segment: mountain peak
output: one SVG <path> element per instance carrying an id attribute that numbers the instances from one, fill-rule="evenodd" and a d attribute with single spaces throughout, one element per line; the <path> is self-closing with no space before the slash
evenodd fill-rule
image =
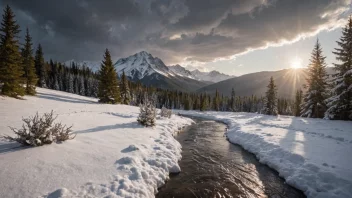
<path id="1" fill-rule="evenodd" d="M 147 57 L 152 56 L 151 54 L 145 51 L 141 51 L 135 54 L 137 56 Z"/>
<path id="2" fill-rule="evenodd" d="M 169 68 L 164 64 L 162 60 L 156 57 L 154 57 L 149 53 L 145 51 L 142 51 L 126 58 L 122 58 L 117 61 L 114 66 L 119 75 L 124 71 L 127 76 L 128 76 L 132 79 L 142 79 L 146 76 L 149 76 L 156 73 L 159 74 L 166 76 L 173 75 L 169 72 Z"/>

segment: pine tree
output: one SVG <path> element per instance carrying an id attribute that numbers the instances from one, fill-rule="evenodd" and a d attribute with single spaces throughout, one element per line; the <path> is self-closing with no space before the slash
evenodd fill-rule
<path id="1" fill-rule="evenodd" d="M 123 72 L 121 78 L 120 85 L 121 99 L 121 103 L 124 104 L 129 105 L 130 103 L 130 91 L 127 78 L 124 71 Z"/>
<path id="2" fill-rule="evenodd" d="M 38 86 L 46 88 L 47 86 L 47 81 L 46 83 L 47 77 L 46 71 L 44 57 L 41 45 L 39 44 L 37 49 L 36 51 L 35 58 L 35 62 L 36 74 L 38 77 Z"/>
<path id="3" fill-rule="evenodd" d="M 15 16 L 8 4 L 4 10 L 3 18 L 1 23 L 0 34 L 0 83 L 2 83 L 2 94 L 12 97 L 24 96 L 24 90 L 21 84 L 23 72 L 22 69 L 22 60 L 20 52 L 19 47 L 18 35 L 20 31 L 19 28 L 20 28 L 15 19 Z"/>
<path id="4" fill-rule="evenodd" d="M 216 88 L 216 92 L 215 95 L 213 99 L 213 108 L 215 111 L 219 111 L 220 109 L 220 98 L 218 90 Z"/>
<path id="5" fill-rule="evenodd" d="M 308 74 L 307 83 L 308 89 L 304 97 L 302 108 L 301 117 L 309 117 L 320 118 L 324 117 L 324 112 L 326 111 L 326 107 L 325 100 L 327 96 L 327 78 L 325 58 L 322 54 L 322 49 L 318 40 L 317 41 L 311 55 L 310 63 L 308 69 Z"/>
<path id="6" fill-rule="evenodd" d="M 138 122 L 144 126 L 148 127 L 152 127 L 155 126 L 156 120 L 156 109 L 152 101 L 146 99 L 145 103 L 140 105 L 140 111 L 139 115 L 137 119 Z"/>
<path id="7" fill-rule="evenodd" d="M 206 111 L 208 107 L 208 99 L 206 94 L 202 95 L 201 94 L 201 98 L 200 111 Z"/>
<path id="8" fill-rule="evenodd" d="M 352 120 L 352 17 L 350 17 L 347 24 L 342 31 L 342 35 L 339 42 L 337 41 L 338 46 L 333 53 L 337 56 L 336 58 L 340 63 L 334 64 L 334 68 L 337 73 L 334 77 L 334 81 L 333 83 L 334 87 L 332 90 L 333 96 L 327 100 L 328 104 L 328 109 L 325 114 L 325 118 L 332 119 Z"/>
<path id="9" fill-rule="evenodd" d="M 120 96 L 116 71 L 114 67 L 113 66 L 110 53 L 109 52 L 107 48 L 104 55 L 104 60 L 102 61 L 101 68 L 99 72 L 99 86 L 98 97 L 100 102 L 104 103 L 108 103 L 115 104 L 120 102 Z"/>
<path id="10" fill-rule="evenodd" d="M 277 113 L 277 90 L 273 77 L 271 77 L 270 80 L 268 87 L 267 85 L 268 91 L 267 89 L 266 95 L 265 106 L 263 110 L 264 114 L 271 115 L 277 115 L 278 111 Z"/>
<path id="11" fill-rule="evenodd" d="M 24 74 L 25 84 L 26 84 L 25 93 L 29 95 L 34 95 L 36 94 L 35 87 L 37 83 L 37 78 L 34 63 L 33 53 L 32 44 L 31 40 L 32 40 L 31 36 L 30 36 L 28 28 L 27 27 L 25 39 L 25 44 L 22 50 L 22 57 Z"/>
<path id="12" fill-rule="evenodd" d="M 236 100 L 235 96 L 235 92 L 233 87 L 231 93 L 230 106 L 230 110 L 234 112 L 236 111 L 235 102 L 235 98 Z"/>
<path id="13" fill-rule="evenodd" d="M 301 106 L 303 97 L 303 93 L 301 89 L 299 90 L 296 91 L 296 92 L 294 104 L 294 116 L 300 116 L 301 114 L 300 115 L 301 110 Z"/>

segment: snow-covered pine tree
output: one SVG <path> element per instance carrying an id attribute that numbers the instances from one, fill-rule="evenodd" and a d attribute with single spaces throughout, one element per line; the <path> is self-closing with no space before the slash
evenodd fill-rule
<path id="1" fill-rule="evenodd" d="M 45 67 L 45 63 L 42 48 L 40 44 L 39 44 L 37 49 L 36 51 L 35 58 L 35 62 L 36 74 L 38 78 L 38 86 L 46 88 L 47 86 L 46 79 L 47 81 L 47 73 Z"/>
<path id="2" fill-rule="evenodd" d="M 30 36 L 28 28 L 26 30 L 25 43 L 24 47 L 22 49 L 22 61 L 24 74 L 25 86 L 26 84 L 25 93 L 28 95 L 35 95 L 36 93 L 35 88 L 36 90 L 37 79 L 34 63 L 32 44 L 31 40 L 32 40 L 31 36 Z"/>
<path id="3" fill-rule="evenodd" d="M 120 85 L 121 101 L 121 103 L 124 104 L 129 105 L 130 103 L 130 91 L 127 78 L 124 71 L 123 72 L 121 76 Z"/>
<path id="4" fill-rule="evenodd" d="M 109 52 L 107 48 L 104 55 L 104 60 L 102 61 L 101 68 L 99 72 L 99 86 L 98 97 L 100 102 L 104 103 L 108 103 L 115 104 L 120 103 L 121 98 L 120 97 L 119 89 L 118 85 L 119 85 L 117 77 L 117 74 L 112 62 L 110 53 Z"/>
<path id="5" fill-rule="evenodd" d="M 145 103 L 140 105 L 140 113 L 138 117 L 137 121 L 144 126 L 148 127 L 152 127 L 155 126 L 156 119 L 156 109 L 152 101 L 150 100 L 146 100 Z"/>
<path id="6" fill-rule="evenodd" d="M 79 82 L 78 75 L 74 75 L 74 93 L 79 95 L 80 92 L 79 87 L 80 89 L 79 85 Z"/>
<path id="7" fill-rule="evenodd" d="M 323 118 L 325 113 L 326 109 L 325 99 L 327 98 L 327 78 L 325 58 L 322 53 L 322 49 L 318 39 L 311 54 L 310 63 L 308 67 L 308 71 L 307 86 L 308 89 L 304 97 L 302 107 L 301 116 L 304 117 Z"/>
<path id="8" fill-rule="evenodd" d="M 270 81 L 267 87 L 268 89 L 266 93 L 265 101 L 264 106 L 263 113 L 269 115 L 277 115 L 278 111 L 277 106 L 277 88 L 274 81 L 273 76 L 272 78 L 271 76 Z"/>
<path id="9" fill-rule="evenodd" d="M 347 25 L 343 28 L 341 37 L 339 42 L 337 41 L 338 46 L 333 53 L 337 56 L 336 58 L 339 63 L 334 64 L 334 68 L 337 73 L 334 77 L 332 93 L 332 97 L 328 98 L 327 101 L 328 109 L 325 113 L 325 118 L 330 119 L 352 120 L 352 17 L 350 17 Z"/>
<path id="10" fill-rule="evenodd" d="M 67 83 L 68 86 L 68 92 L 70 93 L 74 93 L 74 79 L 73 74 L 68 74 L 68 80 L 67 78 L 68 82 L 67 81 L 68 85 Z"/>
<path id="11" fill-rule="evenodd" d="M 80 95 L 84 96 L 86 92 L 85 89 L 84 79 L 82 75 L 79 75 L 79 79 L 78 77 L 79 81 L 79 95 Z"/>
<path id="12" fill-rule="evenodd" d="M 23 73 L 21 64 L 22 60 L 21 55 L 19 50 L 19 46 L 18 35 L 20 31 L 19 26 L 16 22 L 14 13 L 8 5 L 4 9 L 3 17 L 0 29 L 0 83 L 2 83 L 2 94 L 7 95 L 13 97 L 23 96 L 25 92 L 21 84 L 22 78 Z"/>

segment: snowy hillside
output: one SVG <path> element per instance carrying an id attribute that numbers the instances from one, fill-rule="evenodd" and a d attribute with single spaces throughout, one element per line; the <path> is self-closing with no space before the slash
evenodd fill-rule
<path id="1" fill-rule="evenodd" d="M 301 118 L 286 116 L 271 116 L 249 113 L 202 112 L 190 111 L 179 111 L 183 114 L 218 120 L 226 123 L 230 126 L 227 135 L 230 142 L 241 145 L 245 149 L 255 154 L 261 163 L 265 163 L 279 172 L 280 176 L 284 177 L 287 183 L 301 190 L 309 197 L 328 197 L 343 198 L 352 197 L 352 122 L 346 121 L 336 121 L 317 119 Z"/>
<path id="2" fill-rule="evenodd" d="M 0 197 L 146 197 L 153 197 L 157 190 L 169 176 L 169 172 L 179 171 L 178 161 L 181 157 L 181 150 L 180 145 L 173 137 L 173 133 L 180 130 L 182 126 L 190 124 L 191 120 L 174 116 L 170 119 L 158 119 L 156 128 L 145 128 L 135 122 L 140 108 L 123 105 L 113 105 L 99 104 L 96 99 L 76 95 L 63 92 L 37 88 L 38 96 L 34 97 L 25 97 L 24 101 L 0 96 L 0 135 L 12 135 L 12 131 L 7 126 L 11 126 L 19 128 L 22 124 L 21 118 L 34 115 L 37 111 L 41 114 L 53 110 L 59 115 L 57 120 L 69 125 L 73 124 L 73 128 L 76 138 L 60 144 L 53 144 L 40 147 L 23 147 L 16 143 L 0 140 Z"/>

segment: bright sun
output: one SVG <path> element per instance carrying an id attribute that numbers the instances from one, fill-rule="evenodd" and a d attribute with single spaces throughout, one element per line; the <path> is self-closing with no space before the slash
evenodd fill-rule
<path id="1" fill-rule="evenodd" d="M 302 60 L 301 58 L 297 57 L 296 57 L 292 59 L 291 62 L 291 68 L 295 69 L 302 68 L 303 67 Z"/>

